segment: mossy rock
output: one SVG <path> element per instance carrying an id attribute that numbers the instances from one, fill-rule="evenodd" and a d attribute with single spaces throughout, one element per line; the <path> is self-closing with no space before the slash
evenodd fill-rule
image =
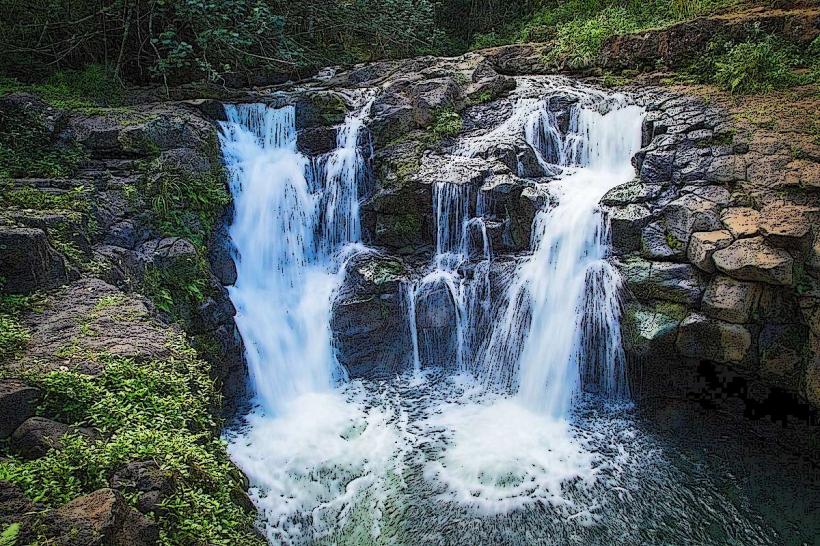
<path id="1" fill-rule="evenodd" d="M 337 125 L 343 122 L 349 110 L 349 105 L 342 95 L 334 92 L 325 91 L 321 92 L 311 93 L 296 103 L 296 120 L 297 128 L 303 128 L 319 126 Z"/>

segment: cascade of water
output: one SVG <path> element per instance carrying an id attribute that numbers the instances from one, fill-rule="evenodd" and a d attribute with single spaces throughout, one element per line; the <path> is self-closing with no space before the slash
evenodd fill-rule
<path id="1" fill-rule="evenodd" d="M 438 182 L 433 185 L 433 210 L 436 221 L 436 254 L 434 260 L 435 267 L 439 269 L 452 270 L 466 259 L 464 236 L 464 225 L 470 216 L 471 189 L 469 185 L 444 182 Z"/>
<path id="2" fill-rule="evenodd" d="M 573 107 L 569 135 L 557 143 L 555 134 L 561 135 L 554 125 L 540 134 L 528 129 L 556 121 L 554 116 L 545 115 L 543 109 L 531 109 L 526 126 L 526 138 L 534 149 L 543 148 L 545 142 L 551 143 L 553 157 L 559 158 L 566 166 L 577 164 L 580 168 L 568 169 L 560 179 L 550 184 L 549 189 L 558 199 L 558 206 L 538 212 L 533 227 L 533 254 L 518 267 L 478 367 L 478 372 L 488 382 L 500 387 L 517 389 L 519 398 L 525 405 L 557 417 L 566 416 L 572 396 L 578 391 L 581 376 L 595 388 L 611 396 L 624 396 L 626 392 L 625 374 L 617 324 L 620 317 L 619 277 L 607 262 L 608 236 L 598 202 L 609 189 L 632 177 L 631 156 L 640 146 L 641 109 L 615 97 L 604 115 L 592 103 Z"/>
<path id="3" fill-rule="evenodd" d="M 258 401 L 265 409 L 276 412 L 283 402 L 299 394 L 327 390 L 343 373 L 334 358 L 330 342 L 329 319 L 331 296 L 338 282 L 338 252 L 343 245 L 359 240 L 358 185 L 367 166 L 356 144 L 368 106 L 348 118 L 339 132 L 337 149 L 322 160 L 311 162 L 296 149 L 295 107 L 272 108 L 262 104 L 226 106 L 228 120 L 221 124 L 220 141 L 234 199 L 235 214 L 229 233 L 236 250 L 237 281 L 228 291 L 237 310 L 236 323 L 244 342 L 251 381 Z"/>
<path id="4" fill-rule="evenodd" d="M 404 305 L 408 323 L 408 329 L 411 348 L 413 372 L 417 380 L 420 377 L 421 369 L 421 363 L 419 351 L 416 305 L 416 287 L 414 283 L 406 281 L 401 284 L 401 294 Z"/>

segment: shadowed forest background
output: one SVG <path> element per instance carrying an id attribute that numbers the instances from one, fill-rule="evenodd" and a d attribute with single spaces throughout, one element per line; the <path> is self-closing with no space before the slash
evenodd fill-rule
<path id="1" fill-rule="evenodd" d="M 206 80 L 233 85 L 264 84 L 290 77 L 304 76 L 319 67 L 419 55 L 457 55 L 474 48 L 529 41 L 555 41 L 560 49 L 572 53 L 574 69 L 585 65 L 608 36 L 666 24 L 739 6 L 737 0 L 316 0 L 295 1 L 265 0 L 49 0 L 45 1 L 3 0 L 0 4 L 0 72 L 21 81 L 44 81 L 58 71 L 77 70 L 93 65 L 97 73 L 129 83 L 161 82 L 167 84 Z M 87 87 L 99 79 L 86 76 L 81 78 Z M 777 8 L 778 1 L 764 3 Z"/>

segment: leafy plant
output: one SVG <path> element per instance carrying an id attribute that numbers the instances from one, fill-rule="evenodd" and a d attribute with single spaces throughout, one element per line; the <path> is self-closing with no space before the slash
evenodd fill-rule
<path id="1" fill-rule="evenodd" d="M 29 461 L 10 457 L 0 461 L 0 480 L 9 480 L 19 485 L 30 498 L 50 506 L 57 506 L 77 496 L 105 486 L 111 473 L 130 461 L 155 461 L 174 484 L 174 490 L 162 505 L 164 512 L 158 522 L 161 527 L 161 544 L 258 545 L 262 543 L 252 529 L 253 517 L 233 501 L 232 493 L 240 487 L 240 477 L 226 455 L 224 443 L 215 436 L 219 423 L 213 415 L 221 399 L 206 366 L 181 337 L 171 336 L 168 342 L 170 357 L 144 362 L 98 353 L 83 355 L 87 359 L 103 364 L 101 373 L 93 376 L 65 370 L 42 374 L 32 373 L 28 379 L 44 392 L 43 411 L 73 425 L 94 427 L 102 433 L 93 441 L 76 434 L 63 437 L 60 449 L 52 449 L 43 457 Z"/>
<path id="2" fill-rule="evenodd" d="M 455 136 L 463 129 L 463 121 L 460 114 L 449 108 L 440 110 L 435 113 L 433 123 L 431 129 L 432 138 L 437 141 Z"/>
<path id="3" fill-rule="evenodd" d="M 13 523 L 5 528 L 0 535 L 0 546 L 14 546 L 16 545 L 20 530 L 20 523 Z"/>
<path id="4" fill-rule="evenodd" d="M 759 41 L 748 41 L 736 45 L 715 61 L 715 82 L 731 92 L 743 94 L 764 92 L 794 84 L 797 80 L 792 70 L 798 61 L 792 49 L 780 42 L 774 36 L 768 36 Z"/>

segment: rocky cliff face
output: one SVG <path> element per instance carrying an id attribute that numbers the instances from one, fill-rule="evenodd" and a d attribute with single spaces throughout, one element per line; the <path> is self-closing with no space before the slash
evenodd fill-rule
<path id="1" fill-rule="evenodd" d="M 790 135 L 750 126 L 726 105 L 713 105 L 696 98 L 662 93 L 650 99 L 644 129 L 644 148 L 635 156 L 636 180 L 611 192 L 602 201 L 611 208 L 613 243 L 631 295 L 623 327 L 630 354 L 640 373 L 672 378 L 667 388 L 691 383 L 699 362 L 718 363 L 731 373 L 750 380 L 755 399 L 766 399 L 769 387 L 787 391 L 818 407 L 816 334 L 817 274 L 816 214 L 820 211 L 814 189 L 818 164 L 806 158 L 816 156 L 816 143 L 799 129 Z M 815 99 L 794 101 L 797 117 L 803 108 L 817 108 Z"/>
<path id="2" fill-rule="evenodd" d="M 216 439 L 220 412 L 241 400 L 245 379 L 241 342 L 233 322 L 234 310 L 223 285 L 231 282 L 232 263 L 224 248 L 220 227 L 229 205 L 213 122 L 193 103 L 161 104 L 125 108 L 76 111 L 57 109 L 28 94 L 11 94 L 0 99 L 0 122 L 5 133 L 36 144 L 43 149 L 3 148 L 23 157 L 45 158 L 0 183 L 0 277 L 2 281 L 0 305 L 0 418 L 4 445 L 0 487 L 0 518 L 3 528 L 16 523 L 21 544 L 55 540 L 62 544 L 157 544 L 159 540 L 190 541 L 179 521 L 203 516 L 198 533 L 213 540 L 228 532 L 241 543 L 259 543 L 252 529 L 252 507 L 243 489 L 245 483 Z M 225 510 L 219 517 L 201 508 L 183 516 L 192 489 Z"/>
<path id="3" fill-rule="evenodd" d="M 765 399 L 772 388 L 818 408 L 816 329 L 817 199 L 813 191 L 817 178 L 816 147 L 807 128 L 788 135 L 744 122 L 744 112 L 724 97 L 708 102 L 681 89 L 676 92 L 646 86 L 627 88 L 648 111 L 643 130 L 643 147 L 633 159 L 636 179 L 608 193 L 602 201 L 611 224 L 614 259 L 627 281 L 628 295 L 623 329 L 638 393 L 685 392 L 702 382 L 700 365 L 711 364 L 749 384 L 756 398 Z M 337 87 L 379 86 L 382 90 L 373 110 L 375 188 L 365 198 L 362 210 L 366 241 L 384 252 L 364 259 L 374 270 L 384 263 L 417 276 L 432 255 L 435 242 L 431 184 L 447 179 L 467 184 L 496 205 L 486 219 L 495 257 L 512 256 L 528 248 L 532 215 L 548 199 L 515 175 L 522 165 L 538 168 L 526 143 L 491 147 L 463 165 L 447 154 L 452 141 L 435 135 L 435 112 L 446 109 L 461 111 L 462 133 L 498 125 L 511 110 L 505 95 L 514 84 L 500 73 L 508 52 L 500 48 L 485 56 L 400 63 L 386 63 L 336 75 L 328 82 Z M 407 336 L 397 335 L 387 344 L 383 332 L 401 327 L 392 316 L 400 302 L 399 282 L 362 286 L 360 275 L 349 275 L 335 308 L 334 334 L 344 363 L 366 346 L 371 353 L 362 361 L 391 363 L 386 369 L 395 370 L 396 354 L 407 354 Z M 809 113 L 817 102 L 810 98 L 794 100 L 794 107 Z M 373 372 L 371 366 L 356 366 L 353 375 Z M 558 98 L 554 110 L 559 116 L 568 107 Z M 476 101 L 476 86 L 486 91 Z M 790 118 L 799 126 L 800 112 Z M 427 322 L 422 308 L 419 323 Z M 548 178 L 552 173 L 531 174 Z"/>
<path id="4" fill-rule="evenodd" d="M 26 174 L 3 181 L 0 233 L 2 291 L 7 297 L 46 295 L 19 314 L 28 336 L 13 351 L 0 353 L 4 378 L 0 386 L 0 438 L 8 438 L 12 456 L 35 460 L 64 447 L 65 437 L 109 442 L 111 433 L 73 423 L 65 414 L 35 415 L 43 403 L 42 387 L 21 378 L 31 371 L 63 371 L 101 379 L 123 363 L 194 362 L 170 339 L 183 331 L 208 364 L 198 361 L 229 402 L 240 400 L 246 376 L 227 289 L 237 278 L 226 228 L 232 215 L 216 141 L 216 124 L 225 115 L 218 101 L 196 100 L 81 112 L 56 109 L 29 95 L 13 94 L 0 99 L 3 127 L 32 126 L 78 165 L 71 172 Z M 641 149 L 634 157 L 635 179 L 609 192 L 601 201 L 610 221 L 614 261 L 627 283 L 622 333 L 638 402 L 659 394 L 709 395 L 705 386 L 736 392 L 756 401 L 781 393 L 820 410 L 820 192 L 819 152 L 815 128 L 806 126 L 820 106 L 812 89 L 736 101 L 710 89 L 637 85 L 624 87 L 647 111 Z M 371 172 L 360 196 L 364 241 L 375 250 L 351 258 L 334 301 L 331 326 L 338 359 L 352 376 L 390 375 L 407 368 L 412 361 L 402 282 L 423 275 L 435 250 L 434 182 L 455 182 L 486 204 L 484 219 L 493 260 L 488 276 L 493 291 L 529 246 L 533 218 L 551 197 L 531 180 L 547 183 L 556 173 L 541 165 L 524 139 L 490 144 L 469 159 L 452 156 L 455 135 L 493 129 L 510 116 L 514 75 L 545 74 L 544 46 L 531 44 L 493 49 L 452 59 L 424 58 L 332 70 L 304 84 L 237 94 L 234 100 L 297 104 L 298 147 L 309 157 L 334 149 L 337 129 L 349 108 L 349 94 L 366 88 L 376 94 L 364 146 L 372 148 Z M 87 495 L 62 500 L 43 532 L 51 537 L 67 524 L 106 543 L 152 544 L 158 539 L 157 521 L 167 521 L 160 505 L 178 489 L 146 460 L 123 462 Z M 702 27 L 614 39 L 603 46 L 602 66 L 637 66 L 661 52 L 673 66 L 682 56 L 697 53 L 717 24 L 739 34 L 748 31 L 747 21 L 728 19 Z M 416 330 L 447 339 L 457 313 L 444 286 L 417 301 Z M 814 39 L 818 14 L 773 14 L 764 22 L 773 31 Z M 31 523 L 41 526 L 45 506 L 32 504 L 17 488 L 0 481 L 0 514 L 38 514 Z M 221 501 L 240 510 L 249 509 L 240 477 L 223 467 L 230 481 Z M 556 95 L 548 107 L 565 132 L 572 97 Z M 697 39 L 672 47 L 680 33 Z M 476 275 L 473 256 L 462 273 Z"/>

